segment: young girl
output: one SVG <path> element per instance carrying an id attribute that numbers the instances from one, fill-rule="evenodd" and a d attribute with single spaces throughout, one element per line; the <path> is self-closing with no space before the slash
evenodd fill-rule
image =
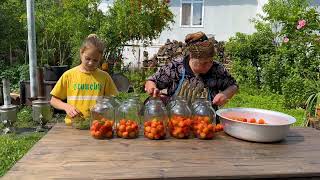
<path id="1" fill-rule="evenodd" d="M 87 37 L 84 41 L 80 50 L 81 64 L 65 72 L 61 77 L 51 92 L 52 97 L 50 102 L 52 106 L 58 109 L 65 111 L 67 115 L 65 119 L 66 125 L 71 125 L 72 119 L 76 116 L 81 114 L 85 117 L 89 117 L 90 113 L 90 108 L 96 104 L 96 99 L 100 97 L 114 95 L 118 93 L 117 89 L 113 81 L 108 73 L 101 70 L 97 68 L 103 56 L 104 44 L 96 35 L 92 34 Z M 63 100 L 67 99 L 67 103 L 63 103 Z"/>

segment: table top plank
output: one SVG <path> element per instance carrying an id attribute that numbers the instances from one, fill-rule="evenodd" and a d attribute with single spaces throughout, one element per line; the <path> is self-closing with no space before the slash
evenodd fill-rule
<path id="1" fill-rule="evenodd" d="M 191 139 L 179 140 L 171 138 L 159 141 L 154 141 L 141 137 L 129 140 L 117 138 L 109 140 L 96 140 L 90 137 L 89 132 L 72 129 L 61 124 L 57 124 L 5 175 L 3 179 L 127 179 L 199 179 L 274 178 L 303 177 L 320 177 L 320 131 L 309 128 L 291 128 L 286 140 L 276 143 L 256 143 L 239 140 L 229 136 L 222 132 L 218 133 L 213 140 L 205 140 Z"/>

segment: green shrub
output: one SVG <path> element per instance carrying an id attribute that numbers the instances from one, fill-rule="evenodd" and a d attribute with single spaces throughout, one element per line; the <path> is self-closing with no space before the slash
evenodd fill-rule
<path id="1" fill-rule="evenodd" d="M 249 60 L 245 59 L 241 60 L 234 58 L 232 64 L 232 72 L 231 72 L 236 79 L 240 84 L 249 84 L 255 86 L 256 86 L 256 80 L 257 82 L 256 74 L 256 70 Z"/>
<path id="2" fill-rule="evenodd" d="M 6 66 L 0 67 L 0 78 L 2 79 L 4 78 L 9 80 L 10 82 L 10 87 L 12 91 L 18 91 L 18 90 L 20 86 L 19 82 L 22 80 L 28 80 L 29 78 L 29 67 L 28 65 L 24 65 L 16 64 L 17 65 L 10 66 Z"/>
<path id="3" fill-rule="evenodd" d="M 264 89 L 275 93 L 284 94 L 285 104 L 288 107 L 303 107 L 307 97 L 311 91 L 315 92 L 315 88 L 311 85 L 310 80 L 317 79 L 320 75 L 320 39 L 319 35 L 320 23 L 320 13 L 315 9 L 318 7 L 310 7 L 308 0 L 294 0 L 290 1 L 284 0 L 269 0 L 263 9 L 266 16 L 254 20 L 257 31 L 250 35 L 238 33 L 227 42 L 226 47 L 227 52 L 232 60 L 232 72 L 240 83 L 246 83 L 253 84 Z"/>
<path id="4" fill-rule="evenodd" d="M 156 69 L 152 70 L 141 70 L 137 69 L 133 70 L 130 70 L 124 74 L 128 78 L 134 89 L 134 92 L 139 93 L 144 93 L 144 85 L 146 81 L 146 79 L 154 73 L 155 73 Z"/>

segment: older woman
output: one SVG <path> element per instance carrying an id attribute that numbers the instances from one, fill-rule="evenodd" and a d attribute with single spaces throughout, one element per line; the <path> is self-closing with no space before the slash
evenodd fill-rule
<path id="1" fill-rule="evenodd" d="M 188 47 L 189 55 L 175 59 L 170 63 L 160 68 L 155 74 L 148 78 L 147 82 L 145 84 L 145 91 L 149 94 L 153 96 L 159 95 L 159 90 L 166 89 L 169 97 L 176 96 L 181 96 L 191 102 L 192 102 L 198 97 L 205 95 L 212 103 L 217 110 L 217 107 L 225 104 L 238 90 L 238 86 L 235 80 L 220 63 L 213 60 L 217 52 L 213 40 L 207 38 L 205 34 L 201 32 L 187 35 L 185 41 Z"/>

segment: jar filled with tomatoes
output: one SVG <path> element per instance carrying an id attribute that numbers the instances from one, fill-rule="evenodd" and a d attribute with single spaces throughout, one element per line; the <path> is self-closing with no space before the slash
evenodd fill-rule
<path id="1" fill-rule="evenodd" d="M 97 139 L 112 138 L 113 136 L 114 116 L 114 108 L 110 102 L 102 99 L 98 100 L 96 105 L 92 108 L 91 109 L 91 115 L 90 132 L 92 136 L 93 137 Z"/>
<path id="2" fill-rule="evenodd" d="M 165 139 L 167 130 L 166 127 L 168 119 L 168 116 L 167 111 L 165 106 L 159 98 L 151 98 L 146 104 L 144 108 L 144 136 L 149 139 L 154 140 L 158 140 Z"/>
<path id="3" fill-rule="evenodd" d="M 200 139 L 212 139 L 214 136 L 216 120 L 215 121 L 216 116 L 215 112 L 211 105 L 211 102 L 209 101 L 205 98 L 199 98 L 196 102 L 192 104 L 193 110 L 192 114 L 193 124 L 193 131 L 196 137 Z"/>
<path id="4" fill-rule="evenodd" d="M 172 103 L 170 111 L 170 116 L 168 124 L 169 131 L 171 136 L 175 138 L 182 139 L 189 138 L 191 134 L 192 126 L 191 111 L 186 101 L 182 99 L 177 99 Z"/>
<path id="5" fill-rule="evenodd" d="M 139 112 L 139 106 L 134 100 L 130 99 L 121 103 L 117 111 L 116 132 L 118 137 L 128 139 L 138 138 L 139 134 L 140 119 Z"/>

